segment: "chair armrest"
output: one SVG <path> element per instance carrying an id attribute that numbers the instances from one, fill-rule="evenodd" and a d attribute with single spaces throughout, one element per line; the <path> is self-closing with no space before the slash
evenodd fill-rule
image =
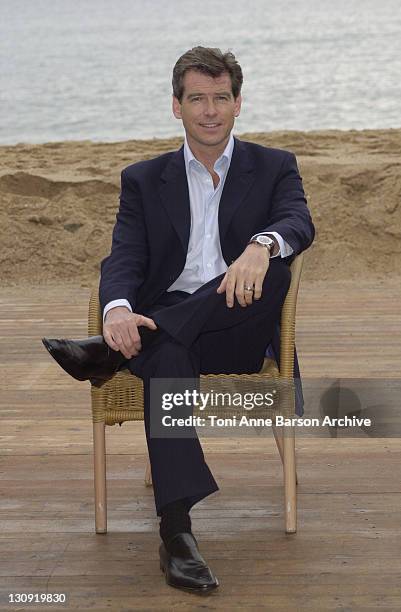
<path id="1" fill-rule="evenodd" d="M 294 362 L 295 336 L 295 323 L 297 299 L 299 286 L 303 263 L 304 253 L 301 253 L 295 257 L 290 267 L 291 271 L 291 282 L 283 305 L 281 314 L 280 331 L 280 376 L 287 378 L 293 378 Z"/>
<path id="2" fill-rule="evenodd" d="M 93 289 L 91 295 L 89 303 L 88 318 L 88 336 L 102 335 L 103 325 L 102 315 L 99 300 L 99 287 L 97 284 Z"/>

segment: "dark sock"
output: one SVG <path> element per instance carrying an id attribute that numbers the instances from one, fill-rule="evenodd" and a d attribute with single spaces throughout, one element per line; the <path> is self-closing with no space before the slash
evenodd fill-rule
<path id="1" fill-rule="evenodd" d="M 160 536 L 166 547 L 169 541 L 177 534 L 185 532 L 192 533 L 191 528 L 191 520 L 185 504 L 183 500 L 177 500 L 168 504 L 161 509 Z"/>

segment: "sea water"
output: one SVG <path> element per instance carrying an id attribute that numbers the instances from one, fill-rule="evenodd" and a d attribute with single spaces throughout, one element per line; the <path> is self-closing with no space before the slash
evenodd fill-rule
<path id="1" fill-rule="evenodd" d="M 0 39 L 0 143 L 35 142 L 89 139 L 95 141 L 109 141 L 182 135 L 182 126 L 171 113 L 171 74 L 174 63 L 183 52 L 195 45 L 215 46 L 233 51 L 243 68 L 244 77 L 242 113 L 236 124 L 236 133 L 248 131 L 386 128 L 401 126 L 401 3 L 397 0 L 219 0 L 1 0 Z"/>

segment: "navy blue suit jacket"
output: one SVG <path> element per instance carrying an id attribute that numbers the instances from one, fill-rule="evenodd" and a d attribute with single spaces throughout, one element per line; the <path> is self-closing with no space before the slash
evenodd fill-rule
<path id="1" fill-rule="evenodd" d="M 151 160 L 136 163 L 123 170 L 121 176 L 120 207 L 113 233 L 111 254 L 101 263 L 100 301 L 102 309 L 112 300 L 124 298 L 129 301 L 134 311 L 140 313 L 155 302 L 158 296 L 168 289 L 181 273 L 185 264 L 190 232 L 190 212 L 189 195 L 182 147 L 179 151 L 168 153 Z M 269 148 L 235 139 L 234 149 L 219 208 L 219 228 L 222 253 L 227 266 L 240 256 L 252 235 L 264 231 L 276 231 L 291 245 L 295 255 L 310 246 L 315 235 L 294 154 L 285 151 Z"/>
<path id="2" fill-rule="evenodd" d="M 143 313 L 168 289 L 181 273 L 185 264 L 190 232 L 190 205 L 183 150 L 182 146 L 178 151 L 167 153 L 155 158 L 130 165 L 122 171 L 120 205 L 113 233 L 111 254 L 102 261 L 99 295 L 102 310 L 109 301 L 126 298 L 136 313 Z M 233 154 L 220 202 L 218 219 L 222 253 L 227 266 L 240 256 L 252 235 L 259 232 L 277 231 L 293 249 L 293 255 L 285 259 L 289 264 L 295 255 L 309 247 L 314 237 L 314 228 L 307 205 L 301 179 L 294 154 L 283 150 L 268 148 L 235 138 Z M 279 358 L 279 334 L 272 342 L 274 353 Z M 299 372 L 297 363 L 295 375 Z"/>

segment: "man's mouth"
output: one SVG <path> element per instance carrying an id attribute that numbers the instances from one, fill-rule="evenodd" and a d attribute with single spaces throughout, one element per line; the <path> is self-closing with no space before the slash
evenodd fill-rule
<path id="1" fill-rule="evenodd" d="M 216 128 L 220 126 L 220 124 L 218 123 L 201 123 L 200 125 L 205 128 L 210 129 Z"/>

